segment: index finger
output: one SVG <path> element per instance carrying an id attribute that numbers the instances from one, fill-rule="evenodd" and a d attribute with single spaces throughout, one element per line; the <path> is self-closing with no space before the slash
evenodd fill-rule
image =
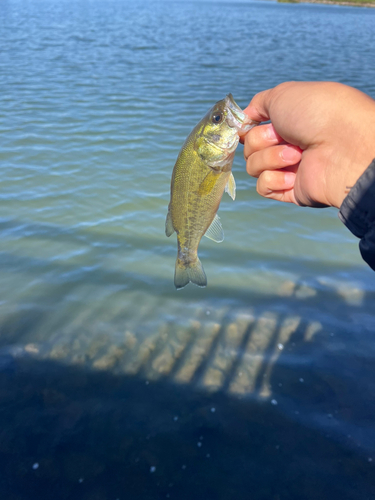
<path id="1" fill-rule="evenodd" d="M 246 113 L 251 119 L 255 121 L 262 122 L 270 120 L 269 108 L 271 96 L 272 89 L 268 89 L 259 93 L 254 96 L 248 106 L 244 109 L 244 113 Z"/>

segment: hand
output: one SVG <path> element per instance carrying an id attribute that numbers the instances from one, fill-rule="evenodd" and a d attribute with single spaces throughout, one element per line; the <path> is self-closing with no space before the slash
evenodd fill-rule
<path id="1" fill-rule="evenodd" d="M 248 132 L 244 139 L 244 153 L 248 174 L 258 178 L 257 190 L 262 196 L 299 205 L 316 207 L 331 206 L 339 207 L 350 189 L 375 157 L 375 101 L 365 94 L 349 86 L 332 82 L 287 82 L 255 95 L 249 105 L 244 111 L 255 121 L 271 121 L 272 123 L 255 127 Z"/>

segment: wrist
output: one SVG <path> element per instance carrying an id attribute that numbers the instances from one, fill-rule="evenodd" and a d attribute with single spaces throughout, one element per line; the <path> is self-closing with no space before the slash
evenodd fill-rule
<path id="1" fill-rule="evenodd" d="M 328 167 L 326 171 L 326 189 L 325 191 L 328 204 L 339 209 L 341 206 L 344 200 L 356 184 L 358 180 L 366 170 L 375 158 L 375 149 L 365 152 L 363 147 L 361 158 L 336 158 L 331 162 L 328 163 L 335 166 L 332 168 Z"/>
<path id="2" fill-rule="evenodd" d="M 346 179 L 345 185 L 342 185 L 340 192 L 337 199 L 337 208 L 341 207 L 343 202 L 348 195 L 357 184 L 358 182 L 363 176 L 366 171 L 370 165 L 373 165 L 373 161 L 375 157 L 375 152 L 365 163 L 360 166 L 356 166 L 350 170 L 350 172 Z"/>

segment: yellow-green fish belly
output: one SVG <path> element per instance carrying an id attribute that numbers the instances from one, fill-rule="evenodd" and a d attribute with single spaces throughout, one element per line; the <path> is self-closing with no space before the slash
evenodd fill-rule
<path id="1" fill-rule="evenodd" d="M 217 211 L 227 182 L 231 171 L 216 173 L 201 160 L 194 150 L 190 154 L 182 153 L 176 163 L 173 182 L 170 208 L 173 227 L 178 234 L 179 252 L 185 260 L 195 260 L 199 243 L 214 218 Z"/>

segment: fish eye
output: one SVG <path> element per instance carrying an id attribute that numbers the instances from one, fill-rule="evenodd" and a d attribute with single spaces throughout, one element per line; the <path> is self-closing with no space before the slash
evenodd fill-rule
<path id="1" fill-rule="evenodd" d="M 222 113 L 216 112 L 218 113 L 214 113 L 212 117 L 212 122 L 217 124 L 221 122 L 223 118 L 223 117 Z"/>

